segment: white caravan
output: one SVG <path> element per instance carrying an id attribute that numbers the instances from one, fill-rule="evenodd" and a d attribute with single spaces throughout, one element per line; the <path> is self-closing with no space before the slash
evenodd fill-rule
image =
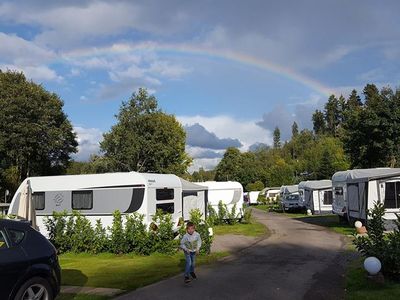
<path id="1" fill-rule="evenodd" d="M 182 186 L 182 214 L 184 221 L 190 221 L 190 212 L 195 209 L 199 209 L 202 214 L 202 218 L 205 219 L 207 215 L 208 192 L 208 188 L 204 186 L 198 185 L 180 178 Z"/>
<path id="2" fill-rule="evenodd" d="M 8 214 L 14 215 L 18 211 L 20 195 L 27 180 L 30 182 L 33 200 L 35 204 L 38 225 L 41 232 L 46 235 L 44 220 L 46 216 L 51 216 L 54 211 L 59 212 L 66 211 L 70 213 L 74 210 L 79 211 L 91 221 L 94 226 L 96 219 L 101 219 L 102 223 L 105 228 L 112 225 L 114 211 L 118 210 L 123 214 L 137 212 L 144 215 L 144 222 L 149 225 L 152 221 L 152 217 L 158 208 L 171 214 L 175 228 L 183 215 L 183 191 L 181 178 L 171 174 L 158 174 L 130 172 L 128 173 L 116 173 L 38 177 L 27 178 L 20 186 L 13 197 Z M 199 207 L 205 208 L 206 204 L 200 204 Z M 201 201 L 206 201 L 205 195 Z"/>
<path id="3" fill-rule="evenodd" d="M 248 201 L 249 205 L 257 205 L 258 203 L 258 197 L 260 193 L 260 191 L 251 191 L 249 192 L 248 193 Z"/>
<path id="4" fill-rule="evenodd" d="M 276 201 L 276 200 L 280 193 L 280 188 L 274 187 L 266 187 L 268 188 L 264 188 L 261 192 L 262 196 L 263 194 L 265 198 L 270 200 L 271 201 Z"/>
<path id="5" fill-rule="evenodd" d="M 302 205 L 308 209 L 310 209 L 313 214 L 332 213 L 332 203 L 333 199 L 332 190 L 332 180 L 315 180 L 313 181 L 303 181 L 299 183 L 299 194 L 302 201 Z"/>
<path id="6" fill-rule="evenodd" d="M 238 219 L 243 217 L 243 203 L 244 205 L 243 196 L 243 189 L 242 185 L 238 182 L 232 181 L 221 182 L 211 181 L 205 182 L 196 182 L 196 184 L 204 186 L 208 188 L 208 202 L 218 213 L 218 205 L 219 201 L 226 205 L 230 212 L 236 203 L 236 211 L 238 215 Z"/>
<path id="7" fill-rule="evenodd" d="M 351 221 L 358 219 L 366 222 L 367 218 L 367 209 L 373 209 L 374 203 L 379 202 L 384 204 L 386 211 L 384 219 L 389 220 L 393 220 L 397 219 L 395 214 L 400 212 L 400 168 L 377 168 L 373 169 L 357 169 L 337 172 L 332 176 L 333 196 L 333 211 L 334 213 Z"/>

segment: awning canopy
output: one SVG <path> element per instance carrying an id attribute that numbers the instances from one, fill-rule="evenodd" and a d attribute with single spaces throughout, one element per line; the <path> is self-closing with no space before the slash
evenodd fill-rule
<path id="1" fill-rule="evenodd" d="M 198 185 L 188 181 L 181 178 L 180 179 L 182 186 L 182 190 L 185 191 L 203 191 L 208 190 L 208 187 L 200 185 Z"/>
<path id="2" fill-rule="evenodd" d="M 360 182 L 365 182 L 373 180 L 389 178 L 396 177 L 400 177 L 400 168 L 376 168 L 374 169 L 358 169 L 336 172 L 332 177 L 332 181 L 353 183 Z"/>
<path id="3" fill-rule="evenodd" d="M 330 180 L 315 180 L 311 181 L 303 181 L 299 183 L 299 189 L 305 189 L 316 190 L 327 189 L 332 188 L 332 181 Z"/>
<path id="4" fill-rule="evenodd" d="M 287 186 L 282 186 L 281 190 L 283 194 L 289 194 L 298 192 L 298 185 L 289 185 Z"/>

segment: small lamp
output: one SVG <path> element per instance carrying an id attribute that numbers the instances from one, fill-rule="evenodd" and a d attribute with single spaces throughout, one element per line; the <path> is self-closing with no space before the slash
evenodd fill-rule
<path id="1" fill-rule="evenodd" d="M 381 263 L 379 259 L 375 257 L 369 257 L 365 259 L 364 263 L 364 267 L 367 272 L 371 275 L 377 275 L 381 269 Z"/>
<path id="2" fill-rule="evenodd" d="M 208 229 L 209 236 L 213 236 L 213 229 L 214 228 L 210 227 Z"/>
<path id="3" fill-rule="evenodd" d="M 312 213 L 310 209 L 307 209 L 307 215 L 312 215 Z"/>
<path id="4" fill-rule="evenodd" d="M 363 222 L 357 221 L 354 223 L 355 228 L 359 229 L 360 228 L 363 226 L 362 223 Z"/>

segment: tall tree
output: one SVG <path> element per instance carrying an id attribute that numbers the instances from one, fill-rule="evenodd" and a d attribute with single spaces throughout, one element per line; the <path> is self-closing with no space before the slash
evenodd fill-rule
<path id="1" fill-rule="evenodd" d="M 352 110 L 360 108 L 362 106 L 362 102 L 360 97 L 358 95 L 356 90 L 354 89 L 353 89 L 347 101 L 346 108 L 349 108 L 347 109 Z"/>
<path id="2" fill-rule="evenodd" d="M 4 72 L 0 71 L 0 169 L 3 182 L 11 179 L 18 182 L 8 182 L 8 185 L 16 185 L 27 176 L 59 174 L 64 172 L 70 160 L 70 154 L 77 152 L 77 144 L 76 137 L 71 124 L 63 110 L 63 102 L 57 94 L 46 91 L 42 86 L 27 80 L 23 73 L 11 71 Z"/>
<path id="3" fill-rule="evenodd" d="M 298 135 L 299 131 L 299 129 L 297 123 L 294 121 L 292 125 L 292 137 L 296 137 Z"/>
<path id="4" fill-rule="evenodd" d="M 316 110 L 312 116 L 313 128 L 315 134 L 318 135 L 324 134 L 326 130 L 326 125 L 324 115 L 320 110 Z"/>
<path id="5" fill-rule="evenodd" d="M 274 147 L 275 149 L 279 149 L 281 146 L 281 142 L 280 129 L 277 127 L 275 127 L 273 134 L 273 139 Z"/>
<path id="6" fill-rule="evenodd" d="M 132 171 L 166 173 L 173 173 L 179 175 L 184 174 L 192 161 L 185 152 L 185 141 L 186 135 L 182 126 L 173 115 L 169 115 L 162 112 L 158 107 L 157 101 L 155 97 L 148 94 L 147 90 L 141 88 L 137 93 L 133 93 L 128 102 L 123 102 L 118 115 L 117 114 L 118 123 L 112 127 L 111 131 L 105 134 L 103 142 L 101 142 L 101 149 L 104 153 L 104 158 L 110 162 L 110 165 L 113 171 Z"/>
<path id="7" fill-rule="evenodd" d="M 328 101 L 325 105 L 324 115 L 325 117 L 327 127 L 327 131 L 330 135 L 335 136 L 336 136 L 337 128 L 339 124 L 340 120 L 340 116 L 339 103 L 338 99 L 333 95 L 331 95 L 328 100 Z"/>
<path id="8" fill-rule="evenodd" d="M 236 148 L 230 147 L 226 151 L 222 159 L 216 168 L 215 180 L 220 181 L 224 181 L 231 180 L 240 181 L 239 174 L 241 167 L 242 160 L 240 151 Z"/>

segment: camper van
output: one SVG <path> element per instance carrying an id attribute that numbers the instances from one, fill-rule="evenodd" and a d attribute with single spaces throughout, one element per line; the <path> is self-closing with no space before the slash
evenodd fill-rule
<path id="1" fill-rule="evenodd" d="M 12 200 L 8 213 L 12 215 L 17 213 L 22 189 L 28 180 L 32 190 L 32 196 L 36 211 L 37 221 L 40 231 L 46 235 L 44 223 L 45 217 L 50 216 L 55 212 L 66 211 L 70 213 L 74 210 L 79 211 L 93 223 L 100 218 L 104 227 L 111 226 L 113 219 L 112 213 L 117 210 L 124 214 L 136 212 L 144 215 L 144 222 L 149 225 L 152 221 L 152 217 L 158 208 L 171 215 L 176 228 L 181 217 L 188 219 L 189 210 L 195 208 L 202 209 L 205 216 L 207 203 L 206 187 L 192 184 L 172 174 L 160 174 L 129 172 L 128 173 L 116 173 L 38 177 L 31 177 L 26 179 L 17 190 Z"/>
<path id="2" fill-rule="evenodd" d="M 384 218 L 389 221 L 396 219 L 396 213 L 400 213 L 400 168 L 377 168 L 373 169 L 357 169 L 337 172 L 332 176 L 333 202 L 332 208 L 334 213 L 348 220 L 352 223 L 355 220 L 361 220 L 364 224 L 367 220 L 367 209 L 373 209 L 374 203 L 379 202 L 384 204 L 386 212 Z"/>
<path id="3" fill-rule="evenodd" d="M 236 210 L 238 214 L 238 218 L 243 218 L 243 206 L 244 202 L 243 189 L 242 185 L 238 182 L 232 181 L 221 182 L 211 181 L 206 182 L 196 182 L 196 184 L 204 186 L 208 188 L 208 204 L 211 205 L 218 213 L 218 205 L 219 201 L 226 205 L 228 210 L 231 211 L 236 203 Z"/>
<path id="4" fill-rule="evenodd" d="M 307 209 L 311 210 L 312 214 L 332 213 L 332 203 L 333 199 L 332 190 L 332 180 L 316 180 L 314 181 L 304 181 L 300 182 L 298 187 L 302 205 Z"/>

